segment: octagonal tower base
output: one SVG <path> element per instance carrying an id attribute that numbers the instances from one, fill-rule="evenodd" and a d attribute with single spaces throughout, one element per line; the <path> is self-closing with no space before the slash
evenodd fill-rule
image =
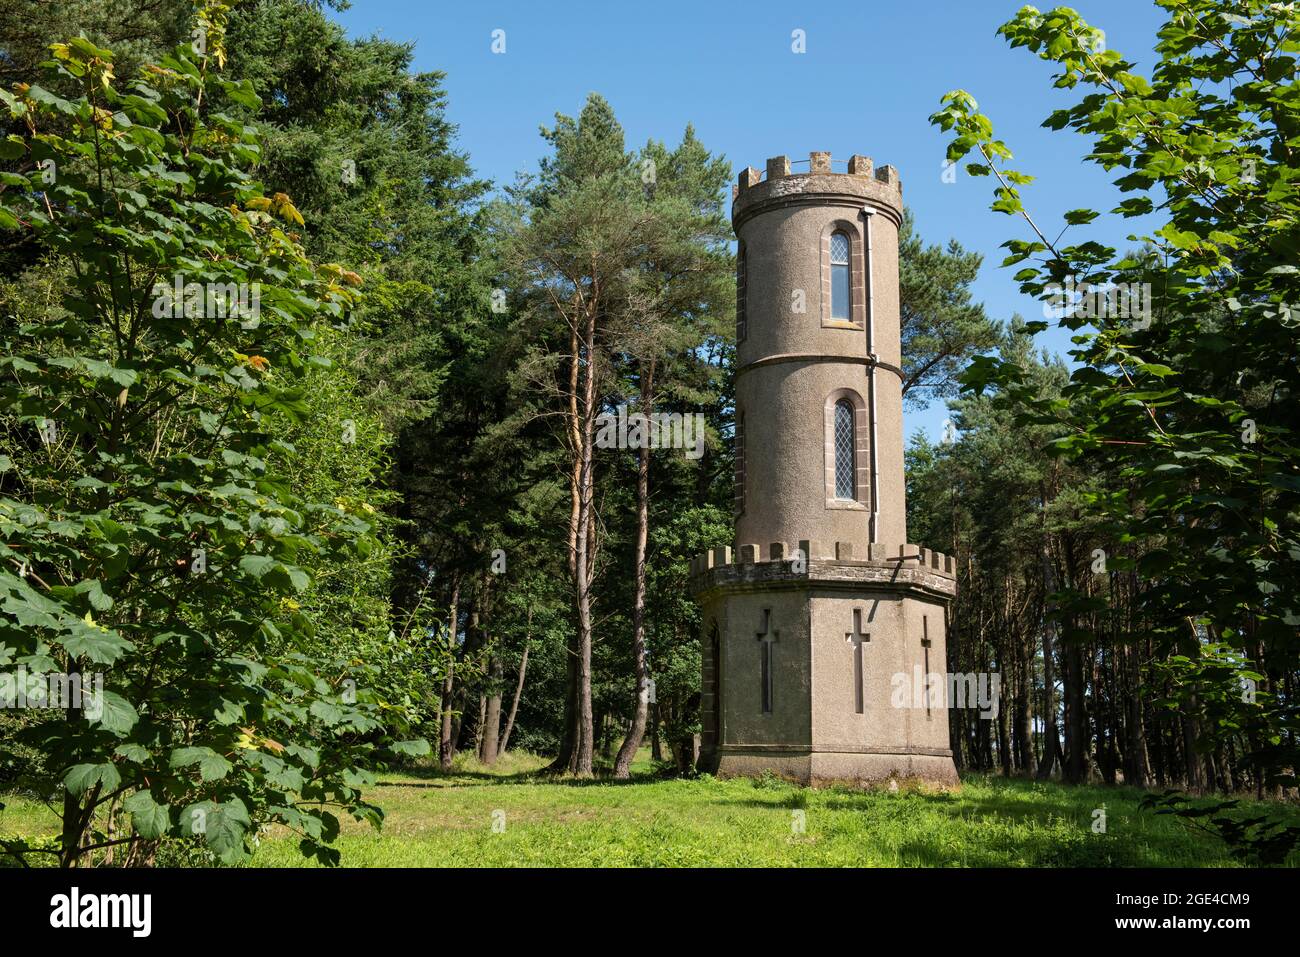
<path id="1" fill-rule="evenodd" d="M 723 776 L 774 773 L 805 784 L 915 779 L 948 787 L 958 783 L 949 743 L 949 726 L 944 694 L 928 684 L 926 675 L 946 673 L 946 612 L 956 586 L 952 558 L 915 546 L 871 545 L 868 555 L 855 559 L 849 543 L 836 543 L 833 556 L 825 555 L 817 542 L 801 541 L 796 549 L 774 542 L 761 557 L 758 546 L 742 545 L 734 562 L 730 548 L 720 548 L 693 561 L 691 587 L 704 615 L 701 770 Z"/>

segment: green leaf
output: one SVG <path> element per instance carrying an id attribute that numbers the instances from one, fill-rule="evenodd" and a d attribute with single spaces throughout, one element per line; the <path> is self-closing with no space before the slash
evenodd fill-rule
<path id="1" fill-rule="evenodd" d="M 1112 211 L 1121 214 L 1126 217 L 1133 217 L 1150 213 L 1154 207 L 1153 201 L 1147 197 L 1137 197 L 1124 200 Z"/>
<path id="2" fill-rule="evenodd" d="M 109 761 L 95 764 L 81 764 L 73 766 L 64 776 L 63 783 L 67 790 L 75 796 L 79 797 L 98 784 L 101 794 L 111 793 L 121 784 L 121 776 L 115 765 Z"/>
<path id="3" fill-rule="evenodd" d="M 68 46 L 79 53 L 88 60 L 94 59 L 105 60 L 112 60 L 112 55 L 111 51 L 99 48 L 82 36 L 71 38 L 68 42 Z"/>
<path id="4" fill-rule="evenodd" d="M 98 722 L 100 726 L 109 731 L 124 734 L 130 731 L 139 720 L 139 715 L 133 705 L 120 695 L 111 691 L 104 691 L 97 696 L 101 712 Z"/>
<path id="5" fill-rule="evenodd" d="M 74 619 L 68 624 L 69 632 L 55 637 L 71 656 L 99 664 L 112 664 L 126 652 L 133 649 L 133 645 L 114 632 L 83 620 Z"/>
<path id="6" fill-rule="evenodd" d="M 248 856 L 244 844 L 244 837 L 251 825 L 246 807 L 240 799 L 236 798 L 224 804 L 205 801 L 189 805 L 181 812 L 181 832 L 187 836 L 202 837 L 225 864 L 236 864 Z"/>
<path id="7" fill-rule="evenodd" d="M 253 110 L 258 109 L 262 104 L 260 99 L 255 92 L 253 85 L 250 80 L 245 79 L 237 83 L 224 80 L 221 85 L 227 96 L 234 102 Z"/>
<path id="8" fill-rule="evenodd" d="M 269 572 L 276 568 L 278 563 L 275 559 L 269 556 L 254 554 L 242 556 L 239 562 L 239 568 L 260 580 Z"/>
<path id="9" fill-rule="evenodd" d="M 166 835 L 172 826 L 168 808 L 156 802 L 148 791 L 140 791 L 133 794 L 123 802 L 123 807 L 132 817 L 132 828 L 144 839 L 157 839 Z"/>
<path id="10" fill-rule="evenodd" d="M 112 607 L 113 602 L 111 598 L 103 592 L 101 583 L 97 580 L 88 580 L 79 583 L 75 587 L 75 591 L 86 596 L 92 609 L 99 611 L 105 611 Z"/>
<path id="11" fill-rule="evenodd" d="M 151 752 L 140 744 L 131 742 L 126 742 L 117 746 L 114 750 L 114 754 L 123 757 L 127 760 L 137 764 L 143 764 L 149 761 L 152 756 Z"/>
<path id="12" fill-rule="evenodd" d="M 319 700 L 312 702 L 309 709 L 311 714 L 318 718 L 329 727 L 341 721 L 342 713 L 340 709 L 328 702 L 323 700 Z"/>
<path id="13" fill-rule="evenodd" d="M 61 98 L 39 86 L 33 84 L 28 91 L 28 95 L 33 101 L 51 108 L 57 112 L 69 116 L 76 116 L 80 111 L 80 106 L 76 103 Z"/>
<path id="14" fill-rule="evenodd" d="M 192 747 L 177 748 L 171 753 L 170 764 L 171 768 L 181 768 L 198 764 L 202 781 L 212 781 L 224 778 L 233 768 L 232 763 L 209 747 Z"/>
<path id="15" fill-rule="evenodd" d="M 1165 365 L 1157 363 L 1140 363 L 1138 367 L 1141 371 L 1147 374 L 1163 378 L 1176 374 L 1175 370 Z"/>

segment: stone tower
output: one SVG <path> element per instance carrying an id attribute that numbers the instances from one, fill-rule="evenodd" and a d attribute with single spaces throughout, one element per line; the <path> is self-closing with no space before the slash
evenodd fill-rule
<path id="1" fill-rule="evenodd" d="M 952 558 L 907 543 L 902 433 L 898 234 L 903 209 L 898 171 L 857 155 L 848 160 L 847 172 L 833 172 L 829 153 L 813 152 L 806 172 L 792 173 L 787 156 L 768 160 L 766 171 L 745 169 L 734 192 L 732 223 L 738 239 L 737 290 L 735 548 L 718 548 L 692 561 L 691 588 L 702 610 L 703 662 L 701 768 L 726 776 L 767 770 L 808 783 L 897 777 L 956 783 L 943 690 L 926 693 L 925 675 L 946 672 L 947 612 L 956 587 Z"/>

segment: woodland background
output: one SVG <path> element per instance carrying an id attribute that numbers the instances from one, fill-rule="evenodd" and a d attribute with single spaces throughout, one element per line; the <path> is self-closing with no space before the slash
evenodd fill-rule
<path id="1" fill-rule="evenodd" d="M 602 97 L 560 107 L 512 184 L 480 182 L 446 118 L 441 74 L 412 72 L 409 45 L 344 35 L 325 5 L 298 0 L 0 3 L 0 82 L 7 104 L 0 244 L 0 334 L 5 346 L 0 475 L 5 663 L 39 670 L 104 670 L 115 697 L 105 721 L 0 712 L 0 784 L 61 801 L 63 832 L 50 847 L 9 841 L 8 853 L 74 864 L 112 848 L 128 863 L 151 863 L 168 840 L 206 836 L 227 862 L 246 858 L 256 827 L 273 820 L 303 835 L 303 852 L 332 863 L 338 812 L 379 822 L 367 795 L 376 770 L 427 757 L 449 771 L 458 752 L 491 766 L 508 749 L 547 755 L 552 773 L 625 777 L 644 742 L 665 774 L 690 775 L 699 701 L 699 624 L 685 584 L 689 556 L 731 540 L 734 262 L 728 216 L 732 165 L 686 128 L 677 142 L 632 144 Z M 960 558 L 948 671 L 1000 673 L 1004 699 L 995 722 L 952 711 L 953 751 L 962 770 L 1282 798 L 1296 788 L 1297 570 L 1296 275 L 1297 14 L 1250 3 L 1161 1 L 1168 14 L 1157 72 L 1143 79 L 1071 11 L 1021 12 L 1001 29 L 1008 40 L 1060 65 L 1063 86 L 1091 91 L 1047 123 L 1092 137 L 1090 160 L 1116 170 L 1120 209 L 1166 215 L 1167 226 L 1126 250 L 1048 240 L 1020 201 L 1021 174 L 968 93 L 949 94 L 933 121 L 954 136 L 949 158 L 996 180 L 993 207 L 1028 238 L 1007 241 L 1016 280 L 1036 295 L 1052 280 L 1151 282 L 1157 307 L 1151 326 L 1064 319 L 1078 334 L 1070 361 L 1035 348 L 1042 321 L 988 316 L 969 293 L 981 256 L 903 225 L 901 271 L 905 402 L 950 402 L 955 433 L 937 445 L 915 437 L 907 453 L 910 538 Z M 199 334 L 151 316 L 148 290 L 177 271 L 266 283 L 269 319 L 252 333 L 228 322 Z M 705 414 L 706 455 L 596 448 L 596 418 L 619 407 Z M 1225 835 L 1290 850 L 1296 829 L 1261 820 Z M 200 577 L 187 566 L 199 546 L 223 573 Z"/>

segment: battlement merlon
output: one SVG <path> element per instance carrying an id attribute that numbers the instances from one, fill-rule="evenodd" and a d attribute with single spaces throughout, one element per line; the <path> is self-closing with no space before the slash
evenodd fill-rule
<path id="1" fill-rule="evenodd" d="M 834 172 L 831 153 L 816 151 L 809 153 L 808 171 L 791 172 L 791 163 L 787 155 L 768 158 L 764 172 L 751 166 L 741 171 L 737 185 L 733 190 L 732 226 L 738 229 L 741 221 L 760 207 L 806 203 L 871 206 L 901 222 L 902 210 L 901 182 L 896 168 L 888 164 L 874 169 L 872 158 L 856 154 L 847 161 L 847 172 Z"/>
<path id="2" fill-rule="evenodd" d="M 690 565 L 690 589 L 697 593 L 729 585 L 787 582 L 841 583 L 847 585 L 919 586 L 941 597 L 950 598 L 956 595 L 956 562 L 952 556 L 912 544 L 893 546 L 870 544 L 865 555 L 855 556 L 853 542 L 835 542 L 833 548 L 825 548 L 818 541 L 802 540 L 795 545 L 783 542 L 771 542 L 765 547 L 755 544 L 741 544 L 734 552 L 729 546 L 721 546 L 693 558 Z"/>

